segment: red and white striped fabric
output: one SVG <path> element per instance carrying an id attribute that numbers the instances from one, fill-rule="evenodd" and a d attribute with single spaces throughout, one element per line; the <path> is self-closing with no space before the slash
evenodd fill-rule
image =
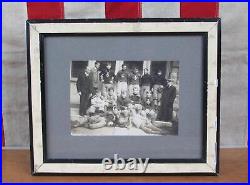
<path id="1" fill-rule="evenodd" d="M 2 107 L 3 111 L 3 121 L 5 137 L 2 143 L 9 147 L 25 147 L 29 145 L 27 86 L 26 55 L 25 32 L 25 21 L 28 19 L 64 19 L 105 18 L 111 19 L 122 18 L 211 18 L 222 17 L 222 22 L 222 114 L 221 143 L 223 147 L 242 146 L 246 146 L 247 136 L 247 52 L 247 18 L 248 12 L 247 3 L 218 3 L 214 2 L 206 3 L 184 3 L 174 2 L 154 3 L 124 2 L 120 3 L 100 2 L 89 3 L 83 2 L 71 3 L 73 2 L 36 3 L 3 3 L 3 58 L 2 69 L 3 101 Z"/>

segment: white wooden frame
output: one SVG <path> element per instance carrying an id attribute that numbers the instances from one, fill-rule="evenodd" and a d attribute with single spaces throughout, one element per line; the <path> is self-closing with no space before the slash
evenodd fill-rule
<path id="1" fill-rule="evenodd" d="M 208 51 L 207 82 L 207 157 L 205 163 L 150 163 L 145 173 L 150 173 L 154 174 L 161 173 L 189 173 L 216 174 L 218 171 L 218 155 L 217 151 L 218 147 L 218 132 L 219 112 L 218 108 L 219 100 L 219 92 L 218 83 L 220 78 L 218 74 L 220 74 L 218 67 L 220 63 L 219 51 L 220 45 L 220 20 L 215 19 L 213 20 L 167 20 L 168 21 L 162 20 L 142 21 L 114 22 L 110 21 L 104 22 L 93 21 L 93 22 L 69 21 L 65 20 L 59 21 L 27 21 L 27 27 L 28 39 L 27 39 L 29 51 L 28 54 L 28 59 L 30 85 L 30 110 L 32 114 L 30 114 L 31 130 L 31 148 L 33 156 L 33 174 L 50 173 L 57 173 L 61 174 L 68 173 L 98 173 L 102 174 L 107 173 L 130 173 L 132 172 L 126 169 L 121 171 L 113 170 L 104 170 L 103 165 L 101 164 L 71 163 L 45 163 L 43 160 L 43 147 L 42 120 L 41 108 L 42 106 L 40 80 L 40 51 L 39 34 L 48 33 L 100 33 L 141 32 L 206 32 L 208 36 L 208 43 L 207 47 Z"/>

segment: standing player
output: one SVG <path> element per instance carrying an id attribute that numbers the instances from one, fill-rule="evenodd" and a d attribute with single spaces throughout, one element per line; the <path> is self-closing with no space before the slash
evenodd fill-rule
<path id="1" fill-rule="evenodd" d="M 115 75 L 113 71 L 111 69 L 111 63 L 108 63 L 105 70 L 102 72 L 101 72 L 100 76 L 102 84 L 103 82 L 102 88 L 102 90 L 103 96 L 105 96 L 105 98 L 108 93 L 108 89 L 113 88 L 114 81 Z"/>
<path id="2" fill-rule="evenodd" d="M 145 96 L 145 92 L 146 92 L 150 91 L 152 79 L 151 74 L 150 76 L 149 71 L 146 67 L 144 70 L 144 74 L 141 79 L 141 97 L 144 97 Z"/>
<path id="3" fill-rule="evenodd" d="M 127 70 L 127 67 L 124 63 L 122 66 L 122 70 L 119 71 L 116 76 L 117 84 L 117 93 L 118 97 L 120 96 L 122 91 L 126 91 L 127 93 L 128 89 L 128 82 L 129 74 Z"/>
<path id="4" fill-rule="evenodd" d="M 132 95 L 133 93 L 133 89 L 136 88 L 137 88 L 140 93 L 140 82 L 141 74 L 140 76 L 138 68 L 134 68 L 133 72 L 130 74 L 129 79 L 129 95 Z"/>

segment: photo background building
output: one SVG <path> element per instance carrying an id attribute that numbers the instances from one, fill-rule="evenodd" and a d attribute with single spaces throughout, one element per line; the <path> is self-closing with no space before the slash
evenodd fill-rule
<path id="1" fill-rule="evenodd" d="M 111 69 L 117 74 L 118 71 L 122 69 L 122 65 L 125 64 L 127 65 L 127 69 L 130 71 L 134 69 L 136 66 L 139 70 L 142 75 L 145 68 L 149 69 L 150 74 L 154 74 L 160 69 L 161 69 L 163 74 L 164 74 L 166 79 L 168 78 L 170 73 L 172 72 L 176 72 L 179 79 L 179 66 L 177 61 L 152 61 L 148 60 L 140 61 L 127 61 L 118 60 L 114 61 L 97 61 L 100 62 L 100 71 L 104 70 L 107 64 L 107 63 L 111 63 Z M 84 70 L 88 67 L 92 69 L 95 65 L 96 60 L 91 60 L 87 61 L 74 61 L 72 62 L 71 71 L 71 81 L 75 81 L 79 73 Z"/>

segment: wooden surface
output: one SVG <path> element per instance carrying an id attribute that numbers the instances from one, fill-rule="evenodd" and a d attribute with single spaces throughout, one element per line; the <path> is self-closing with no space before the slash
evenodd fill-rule
<path id="1" fill-rule="evenodd" d="M 30 172 L 30 164 L 29 151 L 25 150 L 3 150 L 2 163 L 2 168 L 3 182 L 247 182 L 248 180 L 248 153 L 247 149 L 221 149 L 220 162 L 220 176 L 32 176 Z"/>

